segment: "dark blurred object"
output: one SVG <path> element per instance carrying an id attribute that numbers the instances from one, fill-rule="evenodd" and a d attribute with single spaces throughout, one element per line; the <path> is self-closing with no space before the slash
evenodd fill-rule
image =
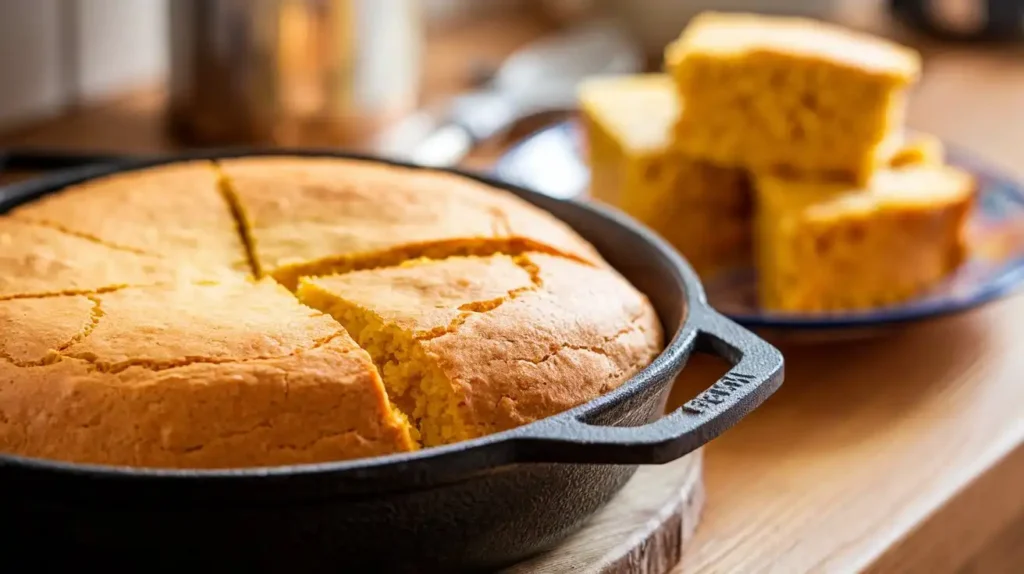
<path id="1" fill-rule="evenodd" d="M 418 94 L 423 31 L 418 0 L 255 0 L 177 0 L 169 2 L 171 31 L 170 120 L 175 134 L 190 144 L 216 145 L 250 143 L 289 145 L 346 145 L 360 140 L 390 120 L 414 108 Z"/>
<path id="2" fill-rule="evenodd" d="M 1017 41 L 1024 40 L 1024 0 L 889 0 L 889 7 L 896 19 L 912 28 L 945 40 L 982 41 Z"/>
<path id="3" fill-rule="evenodd" d="M 104 164 L 117 164 L 129 160 L 127 156 L 115 154 L 89 153 L 43 149 L 24 148 L 22 149 L 0 150 L 0 173 L 4 170 L 31 171 L 48 171 Z"/>

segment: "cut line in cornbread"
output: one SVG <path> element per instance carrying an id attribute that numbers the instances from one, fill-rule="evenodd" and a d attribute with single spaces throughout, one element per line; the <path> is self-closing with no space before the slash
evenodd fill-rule
<path id="1" fill-rule="evenodd" d="M 864 184 L 892 152 L 891 134 L 902 128 L 907 88 L 917 80 L 920 72 L 920 57 L 915 51 L 886 40 L 811 19 L 747 14 L 708 12 L 693 19 L 677 41 L 666 49 L 666 63 L 687 106 L 675 127 L 677 148 L 684 154 L 727 166 L 743 167 L 756 172 L 808 179 L 834 179 Z"/>
<path id="2" fill-rule="evenodd" d="M 237 232 L 235 221 L 219 188 L 217 175 L 211 162 L 197 161 L 126 172 L 98 178 L 68 188 L 17 208 L 10 213 L 13 218 L 47 226 L 121 250 L 171 260 L 178 264 L 211 269 L 228 268 L 244 273 L 250 272 L 244 247 Z"/>
<path id="3" fill-rule="evenodd" d="M 867 187 L 828 183 L 802 182 L 767 176 L 757 177 L 757 254 L 761 305 L 768 310 L 792 312 L 853 310 L 873 308 L 910 299 L 945 278 L 960 265 L 966 256 L 964 231 L 976 186 L 973 176 L 962 170 L 933 162 L 937 149 L 926 139 L 917 139 L 905 153 L 896 157 L 896 166 L 877 172 Z"/>
<path id="4" fill-rule="evenodd" d="M 420 257 L 439 258 L 458 255 L 535 251 L 548 252 L 591 263 L 603 262 L 594 249 L 563 223 L 547 213 L 511 195 L 467 178 L 445 173 L 397 167 L 355 160 L 287 157 L 227 159 L 219 163 L 229 191 L 242 218 L 259 269 L 293 290 L 301 276 L 319 275 L 391 265 Z"/>
<path id="5" fill-rule="evenodd" d="M 234 224 L 234 228 L 245 253 L 247 266 L 254 278 L 260 278 L 264 276 L 254 249 L 253 241 L 247 221 L 245 212 L 239 202 L 238 197 L 232 190 L 230 182 L 218 163 L 212 161 L 212 166 L 216 174 L 218 191 L 228 207 Z"/>
<path id="6" fill-rule="evenodd" d="M 217 270 L 194 267 L 183 262 L 125 251 L 62 232 L 47 226 L 30 223 L 9 217 L 0 217 L 0 270 L 0 300 L 6 299 L 80 293 L 95 293 L 135 285 L 227 279 L 240 276 L 229 269 Z"/>
<path id="7" fill-rule="evenodd" d="M 18 366 L 40 366 L 60 361 L 62 352 L 87 336 L 98 321 L 100 314 L 99 299 L 94 295 L 77 295 L 38 299 L 12 299 L 0 301 L 0 351 L 0 358 Z"/>
<path id="8" fill-rule="evenodd" d="M 616 273 L 555 256 L 532 253 L 518 256 L 454 257 L 440 261 L 418 260 L 395 267 L 358 271 L 341 275 L 302 279 L 297 294 L 300 300 L 335 317 L 370 354 L 379 367 L 392 401 L 418 429 L 424 446 L 441 445 L 511 428 L 566 410 L 613 389 L 650 362 L 661 349 L 661 328 L 647 300 Z"/>
<path id="9" fill-rule="evenodd" d="M 386 454 L 416 448 L 407 421 L 391 407 L 376 370 L 369 357 L 333 319 L 298 303 L 288 291 L 269 279 L 256 283 L 160 286 L 128 289 L 88 297 L 72 296 L 49 299 L 0 301 L 0 326 L 13 327 L 0 338 L 0 444 L 5 452 L 77 462 L 140 466 L 205 468 L 274 465 L 320 462 Z M 25 325 L 34 325 L 39 336 L 26 338 Z"/>

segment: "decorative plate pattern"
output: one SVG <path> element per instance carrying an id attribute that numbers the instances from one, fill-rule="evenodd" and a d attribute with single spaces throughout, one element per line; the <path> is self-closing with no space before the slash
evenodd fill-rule
<path id="1" fill-rule="evenodd" d="M 820 314 L 780 314 L 764 312 L 757 306 L 755 294 L 756 276 L 752 267 L 720 275 L 705 283 L 709 301 L 722 312 L 748 327 L 775 329 L 818 329 L 827 330 L 874 327 L 929 318 L 970 309 L 1008 294 L 1024 283 L 1024 185 L 959 151 L 950 149 L 948 153 L 950 163 L 966 168 L 978 178 L 979 188 L 978 201 L 969 224 L 971 256 L 952 277 L 920 297 L 906 303 L 863 312 Z M 562 199 L 585 198 L 590 174 L 583 157 L 579 130 L 575 122 L 563 122 L 538 131 L 518 143 L 499 159 L 494 169 L 494 176 Z"/>

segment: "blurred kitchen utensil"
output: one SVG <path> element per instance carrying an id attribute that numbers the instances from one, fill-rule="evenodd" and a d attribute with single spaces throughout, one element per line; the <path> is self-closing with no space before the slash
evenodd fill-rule
<path id="1" fill-rule="evenodd" d="M 173 129 L 191 144 L 269 143 L 283 145 L 335 145 L 356 142 L 413 108 L 417 97 L 423 31 L 418 0 L 177 0 L 169 2 L 171 21 L 170 115 Z"/>
<path id="2" fill-rule="evenodd" d="M 636 73 L 642 69 L 644 61 L 641 51 L 618 26 L 611 22 L 602 20 L 585 23 L 552 37 L 545 38 L 524 47 L 508 58 L 490 81 L 482 88 L 457 97 L 448 106 L 439 121 L 428 112 L 414 114 L 381 136 L 376 144 L 377 152 L 384 156 L 432 166 L 449 166 L 457 164 L 477 143 L 500 134 L 524 118 L 541 113 L 574 109 L 576 105 L 576 90 L 582 80 L 592 75 Z"/>

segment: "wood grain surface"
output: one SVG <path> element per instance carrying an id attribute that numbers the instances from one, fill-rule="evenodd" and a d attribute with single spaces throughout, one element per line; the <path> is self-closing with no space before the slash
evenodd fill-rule
<path id="1" fill-rule="evenodd" d="M 1024 567 L 1024 298 L 1017 297 L 962 315 L 920 324 L 873 340 L 817 345 L 782 345 L 788 366 L 785 385 L 761 409 L 709 445 L 705 452 L 706 505 L 700 527 L 685 548 L 675 574 L 708 573 L 893 572 L 1019 574 Z M 925 73 L 910 106 L 910 126 L 926 130 L 1024 180 L 1024 48 L 984 48 L 920 44 L 925 50 Z M 174 150 L 161 128 L 162 92 L 151 90 L 1 138 L 0 145 L 25 144 L 133 152 Z M 488 52 L 497 55 L 541 30 L 511 18 L 496 26 L 449 32 L 442 43 L 445 59 L 487 38 Z M 674 392 L 681 401 L 711 382 L 725 368 L 706 357 L 695 357 Z M 476 153 L 471 166 L 486 166 L 507 142 L 493 142 Z M 449 90 L 458 82 L 440 71 L 439 91 Z M 672 465 L 644 470 L 671 476 Z"/>
<path id="2" fill-rule="evenodd" d="M 507 570 L 504 574 L 551 574 L 567 572 L 583 574 L 665 574 L 679 562 L 686 542 L 692 537 L 699 521 L 705 498 L 702 476 L 702 452 L 697 451 L 679 460 L 663 466 L 640 468 L 623 490 L 579 532 L 551 551 Z"/>
<path id="3" fill-rule="evenodd" d="M 1024 299 L 1016 298 L 974 313 L 918 325 L 876 340 L 810 347 L 781 347 L 787 359 L 787 378 L 781 390 L 756 412 L 707 447 L 707 513 L 677 572 L 954 572 L 968 563 L 992 539 L 1011 526 L 1024 511 L 1024 345 L 1019 324 L 1024 314 Z M 680 401 L 711 379 L 722 366 L 697 357 L 674 390 Z M 1001 572 L 1021 572 L 1008 563 Z"/>

